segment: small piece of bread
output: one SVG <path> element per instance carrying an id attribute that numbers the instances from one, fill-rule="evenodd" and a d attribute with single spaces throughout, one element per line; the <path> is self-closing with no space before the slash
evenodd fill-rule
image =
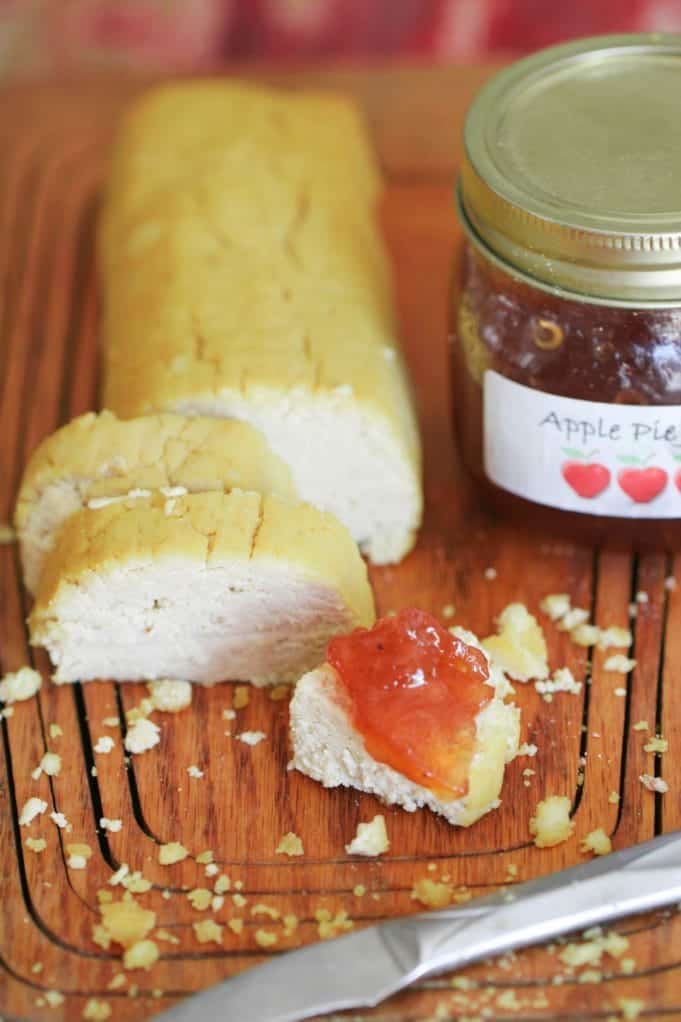
<path id="1" fill-rule="evenodd" d="M 33 644 L 46 646 L 56 668 L 54 679 L 57 683 L 95 679 L 140 680 L 174 677 L 207 684 L 223 680 L 247 680 L 259 685 L 289 682 L 322 659 L 326 642 L 333 634 L 374 622 L 373 600 L 365 566 L 349 533 L 331 516 L 306 505 L 234 490 L 230 493 L 195 494 L 177 498 L 176 512 L 170 518 L 148 498 L 129 508 L 117 502 L 97 510 L 84 509 L 69 518 L 47 560 L 38 596 L 30 618 Z"/>
<path id="2" fill-rule="evenodd" d="M 269 448 L 261 433 L 244 422 L 163 414 L 122 421 L 109 411 L 81 415 L 43 440 L 31 456 L 20 489 L 14 519 L 20 542 L 25 585 L 32 594 L 38 587 L 44 559 L 53 548 L 60 529 L 70 515 L 88 505 L 101 506 L 110 500 L 134 500 L 136 495 L 156 493 L 168 513 L 174 512 L 173 499 L 187 492 L 223 491 L 237 488 L 294 499 L 296 495 L 288 468 Z"/>
<path id="3" fill-rule="evenodd" d="M 543 680 L 548 677 L 547 647 L 544 634 L 535 617 L 520 603 L 510 603 L 497 618 L 498 634 L 482 640 L 482 645 L 494 662 L 514 680 L 524 682 L 534 679 Z"/>
<path id="4" fill-rule="evenodd" d="M 352 725 L 346 695 L 336 671 L 328 663 L 306 675 L 298 682 L 290 706 L 290 721 L 293 750 L 292 766 L 327 787 L 348 786 L 376 795 L 387 804 L 398 804 L 410 812 L 424 806 L 442 815 L 452 824 L 468 826 L 497 805 L 503 781 L 505 764 L 516 755 L 519 737 L 519 711 L 514 705 L 505 703 L 497 692 L 478 714 L 476 747 L 470 767 L 468 792 L 465 797 L 445 803 L 431 790 L 415 783 L 389 766 L 379 762 L 368 754 L 361 735 Z M 491 683 L 494 684 L 495 672 L 491 673 Z"/>

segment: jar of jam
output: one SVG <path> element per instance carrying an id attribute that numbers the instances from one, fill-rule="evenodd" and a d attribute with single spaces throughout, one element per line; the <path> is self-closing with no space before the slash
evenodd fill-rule
<path id="1" fill-rule="evenodd" d="M 527 523 L 586 540 L 632 546 L 679 546 L 681 540 L 681 52 L 681 35 L 599 37 L 545 50 L 500 72 L 482 89 L 469 110 L 464 129 L 465 154 L 456 200 L 466 240 L 455 284 L 451 347 L 454 410 L 461 453 L 487 504 Z"/>

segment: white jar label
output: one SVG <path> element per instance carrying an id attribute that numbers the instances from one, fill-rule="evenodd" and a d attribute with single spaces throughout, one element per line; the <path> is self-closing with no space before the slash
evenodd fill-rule
<path id="1" fill-rule="evenodd" d="M 681 518 L 681 406 L 649 406 L 610 404 L 556 396 L 514 382 L 494 371 L 486 370 L 484 380 L 484 466 L 487 477 L 499 487 L 535 503 L 587 514 L 628 518 Z"/>

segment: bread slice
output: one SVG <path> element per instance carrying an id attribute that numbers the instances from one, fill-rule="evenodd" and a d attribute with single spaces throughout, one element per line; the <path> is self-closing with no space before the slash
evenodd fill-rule
<path id="1" fill-rule="evenodd" d="M 492 672 L 492 685 L 497 684 L 494 697 L 477 716 L 476 749 L 471 763 L 468 792 L 464 798 L 443 802 L 429 789 L 413 782 L 392 768 L 374 759 L 366 750 L 361 734 L 353 728 L 347 697 L 336 671 L 327 663 L 300 678 L 290 705 L 290 725 L 293 750 L 292 767 L 320 782 L 326 787 L 347 786 L 375 795 L 387 804 L 396 804 L 411 812 L 425 806 L 443 816 L 452 824 L 468 826 L 499 804 L 505 766 L 517 753 L 519 738 L 519 710 L 512 704 L 504 702 L 502 693 L 507 686 L 497 673 Z"/>
<path id="2" fill-rule="evenodd" d="M 169 498 L 181 491 L 199 492 L 237 488 L 292 498 L 296 496 L 288 468 L 269 448 L 261 433 L 242 422 L 162 414 L 122 421 L 109 411 L 83 414 L 46 438 L 34 451 L 25 470 L 15 512 L 15 524 L 20 542 L 25 584 L 32 594 L 37 589 L 45 556 L 52 550 L 59 531 L 67 517 L 91 502 L 95 505 L 142 491 L 164 491 Z"/>
<path id="3" fill-rule="evenodd" d="M 397 561 L 411 548 L 420 523 L 422 507 L 419 439 L 409 386 L 399 349 L 389 264 L 374 212 L 383 187 L 362 117 L 350 101 L 327 94 L 277 92 L 236 82 L 207 81 L 165 85 L 146 94 L 126 115 L 114 154 L 99 236 L 103 298 L 104 404 L 125 418 L 159 411 L 238 418 L 260 429 L 275 452 L 289 465 L 299 497 L 341 519 L 374 563 Z"/>
<path id="4" fill-rule="evenodd" d="M 321 659 L 329 636 L 374 621 L 373 600 L 365 566 L 349 533 L 334 518 L 307 505 L 288 502 L 276 497 L 234 490 L 227 494 L 213 492 L 176 498 L 171 511 L 151 498 L 76 512 L 66 522 L 51 553 L 47 557 L 37 598 L 29 620 L 33 644 L 46 646 L 55 667 L 54 680 L 59 683 L 104 678 L 119 680 L 149 680 L 170 677 L 205 683 L 240 679 L 259 685 L 293 681 Z"/>

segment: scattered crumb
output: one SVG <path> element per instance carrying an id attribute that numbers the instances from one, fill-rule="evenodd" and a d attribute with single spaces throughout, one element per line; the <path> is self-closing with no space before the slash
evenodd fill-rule
<path id="1" fill-rule="evenodd" d="M 71 826 L 67 820 L 64 814 L 60 812 L 50 812 L 50 818 L 58 828 L 63 829 L 70 829 Z"/>
<path id="2" fill-rule="evenodd" d="M 619 687 L 614 689 L 614 695 L 618 697 L 626 697 L 627 693 L 627 688 Z"/>
<path id="3" fill-rule="evenodd" d="M 647 604 L 649 601 L 649 594 L 645 591 L 641 591 L 643 590 L 637 592 L 635 597 L 636 603 L 641 604 Z"/>
<path id="4" fill-rule="evenodd" d="M 131 724 L 125 737 L 124 744 L 127 751 L 132 754 L 140 754 L 151 749 L 160 742 L 160 729 L 155 723 L 144 717 L 140 717 Z"/>
<path id="5" fill-rule="evenodd" d="M 498 634 L 482 640 L 482 645 L 495 663 L 513 679 L 521 682 L 533 679 L 546 679 L 549 673 L 546 642 L 542 629 L 536 620 L 522 603 L 512 603 L 505 608 L 497 619 Z"/>
<path id="6" fill-rule="evenodd" d="M 119 832 L 122 828 L 122 819 L 110 819 L 102 816 L 99 821 L 99 826 L 104 830 L 113 833 Z"/>
<path id="7" fill-rule="evenodd" d="M 661 778 L 645 773 L 638 778 L 645 788 L 653 792 L 663 794 L 668 791 L 668 783 Z"/>
<path id="8" fill-rule="evenodd" d="M 232 932 L 238 935 L 242 933 L 244 924 L 243 920 L 233 918 L 228 921 L 227 925 Z"/>
<path id="9" fill-rule="evenodd" d="M 452 887 L 448 884 L 434 881 L 427 877 L 421 879 L 416 882 L 411 892 L 411 899 L 418 901 L 425 906 L 432 909 L 443 908 L 451 903 L 452 895 Z"/>
<path id="10" fill-rule="evenodd" d="M 168 713 L 176 713 L 188 707 L 192 700 L 192 688 L 190 683 L 184 680 L 168 679 L 149 682 L 147 686 L 150 693 L 151 702 L 155 710 Z"/>
<path id="11" fill-rule="evenodd" d="M 42 973 L 44 967 L 42 962 L 35 962 L 31 967 L 31 973 L 36 974 Z"/>
<path id="12" fill-rule="evenodd" d="M 157 940 L 161 940 L 176 945 L 181 944 L 180 938 L 165 928 L 161 928 L 155 931 L 154 935 Z"/>
<path id="13" fill-rule="evenodd" d="M 294 913 L 288 913 L 283 918 L 284 936 L 290 936 L 297 930 L 299 923 L 299 919 Z"/>
<path id="14" fill-rule="evenodd" d="M 616 654 L 611 656 L 604 662 L 604 670 L 627 674 L 634 669 L 637 663 L 636 659 L 629 658 L 623 654 Z"/>
<path id="15" fill-rule="evenodd" d="M 239 710 L 244 708 L 249 704 L 250 698 L 250 687 L 247 685 L 235 685 L 232 703 L 234 710 Z"/>
<path id="16" fill-rule="evenodd" d="M 117 943 L 127 948 L 145 939 L 156 923 L 156 912 L 142 908 L 127 892 L 121 901 L 100 904 L 101 924 L 101 929 L 108 939 Z"/>
<path id="17" fill-rule="evenodd" d="M 280 911 L 272 906 L 267 905 L 263 903 L 259 903 L 251 907 L 251 916 L 265 916 L 273 920 L 279 919 L 281 915 Z"/>
<path id="18" fill-rule="evenodd" d="M 111 1007 L 107 1002 L 101 1001 L 96 998 L 90 998 L 86 1003 L 83 1011 L 82 1018 L 91 1022 L 105 1022 L 111 1015 Z"/>
<path id="19" fill-rule="evenodd" d="M 206 864 L 204 872 L 206 877 L 212 877 L 218 874 L 219 870 L 219 866 L 215 863 L 210 863 Z"/>
<path id="20" fill-rule="evenodd" d="M 677 589 L 677 582 L 676 578 L 672 575 L 666 577 L 664 582 L 664 586 L 666 590 L 672 592 Z"/>
<path id="21" fill-rule="evenodd" d="M 211 898 L 211 907 L 214 912 L 217 912 L 223 907 L 225 899 L 223 895 L 213 895 Z"/>
<path id="22" fill-rule="evenodd" d="M 189 854 L 186 848 L 178 842 L 172 842 L 161 845 L 159 849 L 159 863 L 162 865 L 169 865 L 185 860 Z"/>
<path id="23" fill-rule="evenodd" d="M 109 735 L 99 737 L 94 747 L 94 752 L 100 754 L 109 754 L 115 746 L 115 740 Z"/>
<path id="24" fill-rule="evenodd" d="M 535 757 L 538 751 L 538 747 L 536 744 L 528 743 L 523 743 L 518 749 L 515 759 L 522 756 Z"/>
<path id="25" fill-rule="evenodd" d="M 116 974 L 115 974 L 107 985 L 107 990 L 114 990 L 119 989 L 125 985 L 127 981 L 127 977 L 121 972 Z"/>
<path id="26" fill-rule="evenodd" d="M 596 927 L 584 934 L 586 940 L 581 943 L 568 943 L 558 956 L 563 963 L 572 968 L 578 968 L 584 965 L 594 966 L 599 965 L 604 954 L 609 955 L 615 958 L 620 958 L 629 947 L 629 941 L 627 937 L 612 931 L 604 936 L 600 927 Z"/>
<path id="27" fill-rule="evenodd" d="M 234 904 L 237 908 L 243 908 L 247 903 L 247 899 L 243 895 L 239 893 L 232 894 L 232 900 Z"/>
<path id="28" fill-rule="evenodd" d="M 223 874 L 221 874 L 216 881 L 214 887 L 215 894 L 223 894 L 229 891 L 231 887 L 231 882 L 229 877 Z"/>
<path id="29" fill-rule="evenodd" d="M 601 634 L 600 629 L 594 625 L 586 623 L 582 623 L 570 631 L 570 637 L 575 644 L 583 647 L 594 646 L 598 641 Z"/>
<path id="30" fill-rule="evenodd" d="M 570 819 L 569 813 L 571 804 L 569 797 L 551 796 L 539 802 L 535 810 L 535 815 L 531 818 L 529 828 L 535 839 L 534 843 L 538 848 L 552 847 L 565 841 L 570 837 L 575 827 L 574 821 Z"/>
<path id="31" fill-rule="evenodd" d="M 202 865 L 207 864 L 211 864 L 213 861 L 213 850 L 205 850 L 196 856 L 196 862 Z"/>
<path id="32" fill-rule="evenodd" d="M 152 700 L 147 697 L 143 697 L 138 706 L 133 707 L 125 712 L 126 724 L 131 725 L 142 719 L 148 718 L 149 714 L 155 709 Z"/>
<path id="33" fill-rule="evenodd" d="M 200 911 L 206 911 L 211 904 L 212 898 L 212 892 L 205 888 L 196 888 L 187 892 L 187 897 L 194 909 Z"/>
<path id="34" fill-rule="evenodd" d="M 223 927 L 211 919 L 199 922 L 194 922 L 192 925 L 197 941 L 202 944 L 213 942 L 221 945 L 223 937 Z"/>
<path id="35" fill-rule="evenodd" d="M 28 837 L 25 842 L 25 846 L 30 850 L 36 853 L 40 853 L 44 851 L 47 845 L 46 840 L 42 838 L 38 838 Z"/>
<path id="36" fill-rule="evenodd" d="M 345 846 L 346 853 L 350 854 L 368 856 L 377 856 L 383 854 L 389 850 L 390 844 L 385 824 L 385 817 L 381 814 L 377 814 L 370 823 L 358 823 L 356 835 L 350 843 Z"/>
<path id="37" fill-rule="evenodd" d="M 62 1005 L 65 999 L 63 994 L 56 990 L 47 990 L 44 995 L 47 1003 L 50 1007 L 58 1007 Z"/>
<path id="38" fill-rule="evenodd" d="M 446 619 L 450 619 L 454 617 L 455 613 L 455 605 L 451 603 L 443 605 L 441 612 L 442 616 Z"/>
<path id="39" fill-rule="evenodd" d="M 620 799 L 620 795 L 615 791 L 611 791 L 608 797 L 608 803 L 615 805 L 619 803 Z"/>
<path id="40" fill-rule="evenodd" d="M 103 718 L 102 722 L 103 726 L 112 727 L 117 727 L 120 725 L 120 721 L 119 717 L 115 716 L 111 716 Z"/>
<path id="41" fill-rule="evenodd" d="M 74 843 L 66 845 L 67 859 L 67 865 L 73 869 L 85 869 L 88 861 L 92 854 L 92 849 L 88 844 L 80 843 Z"/>
<path id="42" fill-rule="evenodd" d="M 633 1022 L 639 1017 L 645 1006 L 644 1000 L 633 998 L 618 998 L 617 1004 L 622 1014 L 623 1019 L 627 1022 Z"/>
<path id="43" fill-rule="evenodd" d="M 262 929 L 255 930 L 254 938 L 257 945 L 263 948 L 270 947 L 277 943 L 279 938 L 275 933 Z"/>
<path id="44" fill-rule="evenodd" d="M 189 776 L 196 779 L 200 779 L 204 776 L 204 772 L 196 765 L 191 765 L 187 768 L 187 772 Z"/>
<path id="45" fill-rule="evenodd" d="M 366 887 L 362 884 L 357 884 L 353 889 L 353 894 L 357 897 L 361 897 L 365 895 L 366 891 Z"/>
<path id="46" fill-rule="evenodd" d="M 261 731 L 245 731 L 236 735 L 236 738 L 240 741 L 250 746 L 255 746 L 266 738 L 266 734 Z"/>
<path id="47" fill-rule="evenodd" d="M 149 939 L 144 939 L 135 943 L 125 950 L 123 958 L 123 967 L 128 970 L 140 969 L 149 970 L 158 960 L 160 956 L 160 952 L 156 943 Z"/>
<path id="48" fill-rule="evenodd" d="M 318 924 L 318 934 L 321 939 L 331 939 L 336 937 L 341 932 L 353 929 L 354 925 L 353 921 L 348 916 L 347 910 L 339 910 L 334 917 L 330 911 L 322 908 L 315 911 L 314 916 Z"/>
<path id="49" fill-rule="evenodd" d="M 44 814 L 47 809 L 47 803 L 36 797 L 30 797 L 25 803 L 20 813 L 19 822 L 19 826 L 28 826 L 38 816 Z"/>
<path id="50" fill-rule="evenodd" d="M 558 692 L 565 692 L 573 694 L 579 694 L 582 689 L 582 683 L 575 680 L 572 671 L 566 667 L 556 669 L 551 679 L 545 680 L 538 680 L 534 682 L 535 690 L 546 699 L 546 695 L 552 695 Z"/>
<path id="51" fill-rule="evenodd" d="M 270 700 L 275 702 L 282 701 L 288 698 L 291 693 L 292 689 L 291 685 L 282 684 L 271 687 L 268 691 L 268 695 Z"/>
<path id="52" fill-rule="evenodd" d="M 229 708 L 227 709 L 223 709 L 222 714 L 222 718 L 226 720 L 234 720 L 236 717 L 236 710 Z"/>
<path id="53" fill-rule="evenodd" d="M 631 975 L 635 971 L 636 967 L 636 963 L 635 959 L 629 957 L 621 960 L 620 965 L 620 970 L 623 974 L 627 975 Z"/>
<path id="54" fill-rule="evenodd" d="M 51 740 L 55 740 L 64 735 L 61 727 L 56 723 L 50 723 L 48 731 Z"/>
<path id="55" fill-rule="evenodd" d="M 562 631 L 571 632 L 578 627 L 588 622 L 589 616 L 589 612 L 583 608 L 570 608 L 557 623 L 558 630 Z"/>
<path id="56" fill-rule="evenodd" d="M 150 890 L 152 885 L 150 881 L 143 877 L 140 871 L 134 871 L 123 879 L 122 884 L 126 889 L 132 893 L 145 893 Z"/>
<path id="57" fill-rule="evenodd" d="M 41 687 L 42 681 L 41 675 L 37 671 L 25 665 L 15 672 L 7 673 L 0 681 L 0 701 L 8 705 L 18 702 L 25 701 L 33 697 Z"/>
<path id="58" fill-rule="evenodd" d="M 489 566 L 491 567 L 486 568 L 484 572 L 484 578 L 488 581 L 492 581 L 496 579 L 498 574 L 496 568 Z"/>
<path id="59" fill-rule="evenodd" d="M 591 852 L 597 856 L 609 854 L 612 850 L 612 843 L 610 838 L 602 828 L 597 828 L 586 835 L 581 841 L 580 850 L 585 854 Z"/>
<path id="60" fill-rule="evenodd" d="M 660 754 L 666 753 L 668 750 L 668 741 L 661 736 L 655 736 L 648 741 L 643 747 L 645 752 Z"/>
<path id="61" fill-rule="evenodd" d="M 290 857 L 299 856 L 304 854 L 303 842 L 299 836 L 292 832 L 288 832 L 281 839 L 276 849 L 276 854 L 284 854 Z"/>
<path id="62" fill-rule="evenodd" d="M 58 776 L 61 770 L 62 764 L 61 758 L 57 753 L 51 752 L 46 752 L 40 761 L 39 770 L 50 776 Z"/>
<path id="63" fill-rule="evenodd" d="M 600 649 L 605 649 L 612 646 L 617 647 L 629 648 L 634 640 L 631 631 L 627 628 L 616 626 L 611 626 L 601 630 L 598 645 Z"/>
<path id="64" fill-rule="evenodd" d="M 648 730 L 649 726 L 648 721 L 644 720 L 640 720 L 633 725 L 633 731 L 644 731 Z"/>
<path id="65" fill-rule="evenodd" d="M 540 610 L 548 616 L 552 621 L 556 621 L 564 617 L 570 609 L 571 603 L 570 596 L 565 593 L 548 594 L 540 603 Z"/>
<path id="66" fill-rule="evenodd" d="M 110 886 L 116 886 L 121 883 L 126 878 L 129 873 L 129 867 L 127 863 L 123 863 L 116 872 L 113 873 L 108 882 Z"/>

